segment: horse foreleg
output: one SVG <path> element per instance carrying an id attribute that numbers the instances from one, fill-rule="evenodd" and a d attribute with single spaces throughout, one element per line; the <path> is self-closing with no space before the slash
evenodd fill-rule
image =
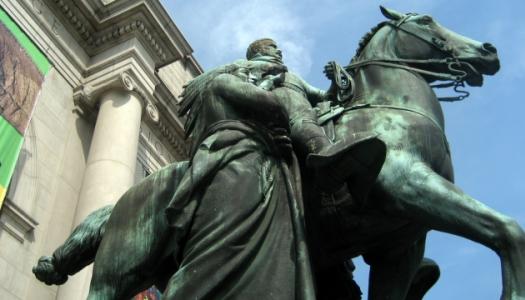
<path id="1" fill-rule="evenodd" d="M 393 200 L 386 208 L 392 212 L 411 219 L 430 228 L 464 237 L 482 244 L 494 250 L 500 257 L 502 264 L 503 290 L 502 299 L 525 300 L 525 233 L 516 221 L 509 217 L 497 212 L 466 194 L 452 183 L 437 174 L 426 165 L 422 163 L 415 163 L 404 177 L 404 182 L 400 182 L 393 179 L 389 182 L 384 176 L 380 180 L 384 187 L 389 190 Z"/>
<path id="2" fill-rule="evenodd" d="M 54 284 L 60 285 L 66 282 L 69 275 L 73 275 L 91 263 L 94 259 L 99 246 L 104 234 L 106 223 L 113 209 L 112 205 L 99 209 L 88 215 L 84 221 L 76 227 L 72 233 L 63 244 L 55 250 L 52 256 L 44 256 L 40 258 L 37 265 L 33 268 L 33 272 L 38 279 L 49 285 Z"/>
<path id="3" fill-rule="evenodd" d="M 365 261 L 370 265 L 369 292 L 368 300 L 375 300 L 385 299 L 394 300 L 405 300 L 408 291 L 413 278 L 419 267 L 423 257 L 425 245 L 425 236 L 424 236 L 411 245 L 403 249 L 399 249 L 393 248 L 390 250 L 383 248 L 376 252 L 365 255 Z"/>

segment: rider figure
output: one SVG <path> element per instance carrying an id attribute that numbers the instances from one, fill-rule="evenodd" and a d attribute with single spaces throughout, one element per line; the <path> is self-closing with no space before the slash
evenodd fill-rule
<path id="1" fill-rule="evenodd" d="M 311 104 L 328 101 L 331 94 L 310 85 L 295 73 L 285 71 L 282 83 L 272 90 L 278 101 L 285 109 L 289 116 L 290 121 L 291 137 L 298 154 L 307 157 L 307 165 L 316 169 L 318 175 L 316 179 L 318 185 L 326 191 L 334 191 L 340 188 L 350 176 L 367 177 L 375 179 L 377 170 L 372 170 L 378 163 L 382 163 L 385 155 L 384 144 L 372 134 L 354 134 L 352 140 L 341 140 L 333 144 L 317 121 L 317 115 Z M 247 50 L 246 57 L 251 64 L 273 64 L 283 66 L 282 53 L 274 40 L 267 38 L 252 41 Z M 256 77 L 262 77 L 266 74 L 256 74 Z"/>

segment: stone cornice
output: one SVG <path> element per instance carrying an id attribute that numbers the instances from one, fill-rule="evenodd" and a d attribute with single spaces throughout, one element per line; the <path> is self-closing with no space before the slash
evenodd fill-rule
<path id="1" fill-rule="evenodd" d="M 90 46 L 97 47 L 103 47 L 107 43 L 125 36 L 128 35 L 130 36 L 135 33 L 140 35 L 155 52 L 158 60 L 157 65 L 160 65 L 166 63 L 168 58 L 166 52 L 161 45 L 161 43 L 152 35 L 150 31 L 142 20 L 133 20 L 117 25 L 109 30 L 98 35 L 95 40 L 91 42 Z"/>
<path id="2" fill-rule="evenodd" d="M 158 67 L 182 58 L 191 57 L 193 51 L 179 30 L 170 18 L 159 1 L 148 1 L 126 0 L 115 1 L 105 6 L 98 0 L 73 1 L 69 0 L 45 0 L 51 5 L 56 7 L 62 14 L 62 20 L 72 25 L 67 28 L 76 31 L 71 34 L 77 37 L 77 41 L 82 45 L 87 53 L 92 56 L 102 52 L 115 42 L 121 42 L 126 39 L 137 38 L 144 42 L 155 61 L 155 66 Z M 201 73 L 202 69 L 196 61 L 191 59 L 192 66 L 197 73 Z"/>
<path id="3" fill-rule="evenodd" d="M 130 13 L 141 11 L 146 17 L 149 20 L 155 19 L 152 25 L 157 27 L 155 31 L 161 31 L 166 33 L 166 37 L 170 39 L 170 43 L 174 44 L 179 50 L 181 57 L 192 53 L 193 51 L 191 47 L 159 1 L 143 0 L 119 0 L 111 1 L 111 3 L 105 4 L 98 0 L 82 0 L 86 8 L 90 9 L 91 13 L 97 20 L 101 24 L 109 22 L 114 19 L 126 19 Z"/>
<path id="4" fill-rule="evenodd" d="M 67 27 L 76 38 L 78 43 L 81 44 L 89 56 L 94 56 L 112 47 L 114 43 L 118 43 L 134 37 L 141 39 L 147 47 L 149 51 L 154 59 L 156 65 L 160 65 L 165 63 L 169 60 L 175 60 L 182 56 L 178 51 L 178 47 L 175 46 L 176 51 L 169 51 L 168 46 L 161 42 L 159 37 L 152 35 L 149 23 L 146 19 L 148 16 L 141 14 L 130 14 L 127 18 L 120 20 L 114 20 L 110 19 L 103 23 L 99 23 L 97 19 L 91 13 L 91 11 L 80 2 L 75 2 L 71 0 L 47 0 L 51 6 L 55 6 L 62 14 L 63 23 L 70 23 Z"/>
<path id="5" fill-rule="evenodd" d="M 85 16 L 81 15 L 79 11 L 75 9 L 74 5 L 71 1 L 63 0 L 53 0 L 57 7 L 64 17 L 75 30 L 78 35 L 89 44 L 92 44 L 94 39 L 93 35 L 95 31 L 92 25 L 90 24 Z M 38 1 L 43 1 L 41 0 L 35 0 Z"/>

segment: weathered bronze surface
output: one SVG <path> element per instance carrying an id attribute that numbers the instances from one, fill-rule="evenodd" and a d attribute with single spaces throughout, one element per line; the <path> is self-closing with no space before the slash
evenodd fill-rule
<path id="1" fill-rule="evenodd" d="M 329 206 L 321 207 L 319 243 L 330 258 L 338 257 L 347 258 L 362 255 L 371 267 L 370 278 L 369 299 L 404 299 L 413 277 L 417 271 L 424 253 L 425 235 L 430 228 L 465 237 L 493 249 L 500 256 L 503 273 L 503 299 L 525 299 L 525 234 L 516 221 L 489 208 L 463 192 L 453 184 L 453 174 L 448 144 L 445 136 L 442 110 L 430 83 L 435 80 L 451 80 L 477 86 L 482 84 L 482 74 L 493 75 L 499 70 L 499 62 L 495 47 L 488 43 L 481 43 L 465 38 L 442 27 L 428 15 L 404 14 L 382 8 L 382 12 L 389 20 L 377 26 L 363 38 L 361 45 L 351 63 L 346 69 L 354 76 L 355 85 L 351 101 L 343 104 L 345 110 L 335 122 L 336 137 L 343 137 L 355 131 L 373 131 L 387 146 L 387 154 L 385 162 L 370 195 L 365 202 L 331 211 Z M 332 67 L 325 70 L 329 77 L 333 76 Z"/>
<path id="2" fill-rule="evenodd" d="M 435 80 L 448 81 L 459 92 L 464 82 L 473 86 L 482 86 L 483 74 L 492 75 L 499 70 L 499 60 L 494 46 L 465 38 L 442 27 L 428 15 L 404 14 L 380 8 L 387 20 L 365 35 L 351 63 L 343 68 L 332 62 L 325 67 L 325 74 L 334 82 L 327 93 L 314 88 L 284 67 L 280 51 L 273 40 L 265 39 L 254 42 L 247 51 L 247 58 L 208 72 L 196 78 L 184 89 L 181 113 L 187 115 L 186 132 L 192 139 L 191 161 L 171 165 L 150 176 L 126 193 L 114 207 L 103 208 L 91 214 L 51 256 L 42 257 L 34 270 L 35 275 L 47 284 L 61 284 L 71 275 L 95 260 L 89 299 L 126 299 L 153 284 L 163 290 L 165 299 L 233 298 L 238 299 L 360 299 L 359 289 L 351 277 L 351 258 L 362 254 L 371 267 L 369 299 L 421 299 L 439 276 L 439 269 L 433 261 L 423 258 L 426 233 L 434 229 L 465 237 L 493 249 L 501 258 L 503 274 L 503 299 L 525 300 L 525 233 L 515 221 L 491 209 L 464 193 L 453 184 L 453 173 L 440 104 L 430 84 Z M 459 97 L 439 99 L 445 101 L 462 100 L 464 93 Z"/>

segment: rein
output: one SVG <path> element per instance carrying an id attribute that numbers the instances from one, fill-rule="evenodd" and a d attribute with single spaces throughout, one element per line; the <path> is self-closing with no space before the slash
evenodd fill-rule
<path id="1" fill-rule="evenodd" d="M 398 58 L 386 59 L 373 59 L 360 61 L 349 64 L 344 69 L 347 71 L 353 71 L 358 68 L 370 65 L 375 65 L 393 68 L 403 69 L 412 72 L 424 75 L 431 76 L 440 80 L 449 81 L 441 84 L 431 85 L 432 88 L 441 88 L 454 87 L 454 91 L 461 95 L 449 97 L 438 97 L 438 100 L 448 102 L 460 101 L 468 97 L 470 92 L 460 89 L 465 87 L 464 82 L 469 73 L 460 68 L 464 66 L 474 73 L 478 73 L 476 69 L 468 62 L 462 61 L 460 57 L 456 57 L 452 56 L 441 59 L 427 59 L 423 60 L 415 59 L 404 59 Z M 435 38 L 429 39 L 422 35 L 407 28 L 404 25 L 406 21 L 411 15 L 407 15 L 398 22 L 388 22 L 387 24 L 414 36 L 427 43 L 435 47 L 440 51 L 450 54 L 444 42 Z M 410 66 L 406 64 L 418 64 L 422 65 L 437 64 L 446 64 L 449 71 L 449 73 L 436 72 Z"/>

